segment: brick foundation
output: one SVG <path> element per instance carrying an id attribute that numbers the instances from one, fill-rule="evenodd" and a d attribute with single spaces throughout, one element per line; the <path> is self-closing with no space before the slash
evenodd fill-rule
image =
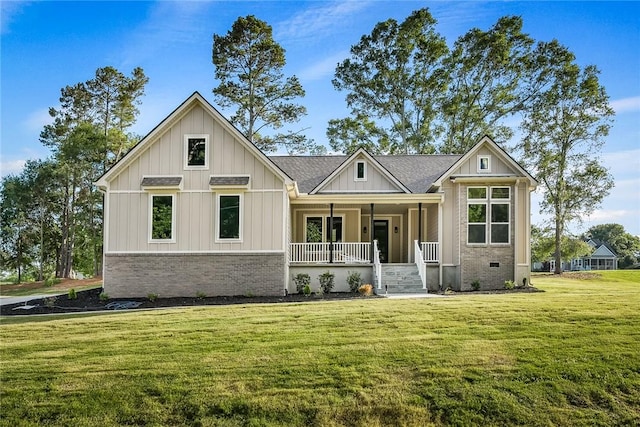
<path id="1" fill-rule="evenodd" d="M 200 293 L 209 296 L 234 296 L 238 295 L 277 296 L 284 295 L 285 285 L 285 253 L 181 254 L 106 254 L 104 264 L 104 292 L 112 298 L 133 297 L 145 297 L 152 292 L 160 297 L 194 297 Z"/>

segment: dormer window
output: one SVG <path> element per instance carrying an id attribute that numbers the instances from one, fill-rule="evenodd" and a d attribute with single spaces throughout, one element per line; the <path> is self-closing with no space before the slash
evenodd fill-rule
<path id="1" fill-rule="evenodd" d="M 485 155 L 482 155 L 478 156 L 478 172 L 481 173 L 487 173 L 491 171 L 491 166 L 490 164 L 491 156 Z"/>
<path id="2" fill-rule="evenodd" d="M 362 160 L 363 161 L 358 161 L 356 162 L 355 173 L 355 181 L 366 181 L 366 162 Z"/>
<path id="3" fill-rule="evenodd" d="M 209 135 L 185 135 L 185 169 L 208 169 L 209 147 Z"/>

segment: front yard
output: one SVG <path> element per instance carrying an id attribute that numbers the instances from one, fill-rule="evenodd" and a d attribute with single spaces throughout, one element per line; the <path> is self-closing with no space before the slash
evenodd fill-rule
<path id="1" fill-rule="evenodd" d="M 364 299 L 292 304 L 262 304 L 169 309 L 157 311 L 2 319 L 0 330 L 0 425 L 248 425 L 363 425 L 639 425 L 640 414 L 640 271 L 616 271 L 579 279 L 534 276 L 533 285 L 546 292 L 507 294 L 470 294 L 415 300 Z"/>

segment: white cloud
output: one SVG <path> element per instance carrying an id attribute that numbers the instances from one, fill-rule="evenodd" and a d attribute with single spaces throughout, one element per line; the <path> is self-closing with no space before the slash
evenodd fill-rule
<path id="1" fill-rule="evenodd" d="M 275 40 L 288 40 L 289 43 L 322 38 L 327 35 L 334 33 L 335 29 L 348 25 L 354 14 L 368 7 L 371 2 L 365 1 L 338 1 L 327 3 L 319 3 L 323 5 L 311 7 L 274 26 L 274 36 Z"/>
<path id="2" fill-rule="evenodd" d="M 611 172 L 615 177 L 638 176 L 640 175 L 640 148 L 636 149 L 613 152 L 604 153 L 600 156 L 605 167 L 609 168 Z"/>
<path id="3" fill-rule="evenodd" d="M 14 1 L 0 1 L 0 34 L 4 34 L 9 32 L 9 27 L 11 23 L 17 15 L 21 14 L 23 9 L 32 2 L 26 1 L 20 1 L 16 0 Z"/>
<path id="4" fill-rule="evenodd" d="M 640 111 L 640 96 L 635 96 L 637 97 L 632 97 L 615 100 L 610 103 L 611 108 L 613 108 L 617 114 L 625 113 L 630 112 L 636 112 Z"/>
<path id="5" fill-rule="evenodd" d="M 25 160 L 11 160 L 5 161 L 0 162 L 0 176 L 2 177 L 13 174 L 17 174 L 21 172 L 26 162 Z"/>
<path id="6" fill-rule="evenodd" d="M 49 114 L 49 108 L 41 108 L 30 113 L 27 117 L 23 122 L 29 132 L 34 132 L 38 133 L 43 130 L 43 127 L 48 124 L 52 123 L 52 118 Z"/>
<path id="7" fill-rule="evenodd" d="M 315 81 L 320 80 L 328 76 L 333 76 L 338 63 L 348 57 L 348 52 L 344 51 L 331 56 L 302 69 L 298 75 L 302 81 Z"/>

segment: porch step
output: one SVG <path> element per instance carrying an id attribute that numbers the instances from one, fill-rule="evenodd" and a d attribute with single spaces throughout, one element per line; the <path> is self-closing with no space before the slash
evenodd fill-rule
<path id="1" fill-rule="evenodd" d="M 423 289 L 422 284 L 416 264 L 382 264 L 382 283 L 383 293 L 386 289 L 386 294 L 413 294 L 426 293 L 426 289 Z"/>

